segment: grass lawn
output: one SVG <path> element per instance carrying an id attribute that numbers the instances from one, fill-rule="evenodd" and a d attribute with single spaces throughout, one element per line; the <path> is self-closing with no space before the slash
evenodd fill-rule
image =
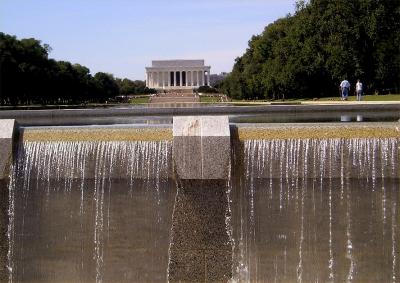
<path id="1" fill-rule="evenodd" d="M 340 101 L 340 97 L 325 97 L 317 100 L 309 99 L 296 99 L 276 100 L 272 101 L 266 100 L 232 100 L 231 104 L 232 103 L 236 105 L 262 104 L 267 103 L 278 103 L 276 104 L 282 103 L 295 104 L 303 102 L 309 102 L 318 101 L 322 102 L 327 101 Z M 386 95 L 369 95 L 363 96 L 363 101 L 400 101 L 400 94 L 390 94 Z M 221 101 L 220 97 L 208 96 L 200 96 L 200 102 L 205 103 L 220 103 Z M 149 97 L 134 97 L 129 100 L 129 104 L 142 104 L 149 103 Z M 348 101 L 356 101 L 356 96 L 349 96 Z"/>
<path id="2" fill-rule="evenodd" d="M 140 104 L 149 103 L 149 97 L 133 97 L 135 98 L 131 98 L 129 101 L 130 104 Z"/>
<path id="3" fill-rule="evenodd" d="M 400 101 L 400 94 L 390 94 L 386 95 L 367 95 L 362 97 L 362 101 Z M 327 100 L 334 101 L 340 101 L 340 98 L 338 97 L 332 97 L 328 98 L 322 98 L 318 100 L 323 101 L 329 101 Z M 349 101 L 356 101 L 356 96 L 349 96 L 348 102 Z"/>
<path id="4" fill-rule="evenodd" d="M 272 103 L 299 103 L 303 102 L 320 101 L 341 101 L 340 97 L 339 96 L 337 97 L 327 97 L 321 98 L 317 100 L 311 99 L 296 99 L 276 100 L 272 101 L 266 100 L 234 100 L 232 101 L 236 103 L 234 104 L 241 103 L 252 103 L 256 104 L 265 102 Z M 390 94 L 386 95 L 367 95 L 362 97 L 362 101 L 400 101 L 400 94 Z M 349 96 L 348 101 L 356 101 L 356 96 Z"/>

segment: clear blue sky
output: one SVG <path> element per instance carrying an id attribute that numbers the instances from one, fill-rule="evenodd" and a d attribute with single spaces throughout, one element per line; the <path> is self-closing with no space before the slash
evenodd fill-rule
<path id="1" fill-rule="evenodd" d="M 294 12 L 294 0 L 145 0 L 139 1 L 127 0 L 0 0 L 0 31 L 17 36 L 18 39 L 32 37 L 52 46 L 51 58 L 82 64 L 89 68 L 93 74 L 99 71 L 109 72 L 118 77 L 126 77 L 132 79 L 145 79 L 145 66 L 149 66 L 154 59 L 206 59 L 206 64 L 212 66 L 211 72 L 231 71 L 235 58 L 243 54 L 252 35 L 261 33 L 265 26 L 279 18 Z"/>

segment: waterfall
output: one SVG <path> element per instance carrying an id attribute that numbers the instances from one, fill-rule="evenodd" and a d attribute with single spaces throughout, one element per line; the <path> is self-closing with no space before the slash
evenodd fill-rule
<path id="1" fill-rule="evenodd" d="M 10 177 L 9 190 L 9 218 L 8 235 L 9 243 L 8 260 L 9 282 L 20 281 L 15 278 L 23 278 L 25 273 L 23 264 L 25 260 L 24 255 L 26 239 L 36 232 L 31 229 L 31 211 L 39 214 L 48 208 L 59 209 L 51 200 L 59 200 L 60 195 L 65 197 L 62 206 L 70 205 L 70 209 L 64 212 L 70 215 L 71 222 L 74 226 L 76 221 L 80 222 L 77 233 L 83 235 L 87 229 L 88 222 L 92 229 L 92 243 L 87 243 L 84 235 L 81 240 L 80 281 L 84 281 L 87 263 L 94 264 L 95 282 L 103 282 L 105 265 L 104 260 L 105 243 L 110 241 L 110 234 L 114 231 L 110 224 L 112 212 L 110 210 L 113 201 L 121 202 L 134 197 L 138 190 L 142 190 L 147 197 L 151 196 L 151 202 L 143 205 L 146 211 L 154 212 L 154 225 L 163 226 L 165 221 L 169 222 L 170 215 L 163 213 L 162 209 L 168 205 L 162 199 L 171 174 L 171 142 L 165 141 L 122 141 L 38 142 L 26 141 L 20 144 Z M 88 251 L 88 246 L 92 247 L 92 261 L 88 260 L 84 252 Z M 76 235 L 67 231 L 63 234 L 66 242 Z M 150 234 L 155 240 L 152 245 L 158 246 L 161 236 Z M 119 190 L 119 186 L 123 188 L 119 198 L 115 197 L 114 190 Z M 36 200 L 44 206 L 40 208 L 33 207 Z M 118 210 L 123 212 L 123 208 L 113 208 Z M 89 223 L 86 217 L 92 217 Z M 77 198 L 77 204 L 73 202 Z M 168 220 L 163 219 L 164 215 Z"/>
<path id="2" fill-rule="evenodd" d="M 351 282 L 356 281 L 397 282 L 399 265 L 396 256 L 400 251 L 398 243 L 397 207 L 400 200 L 398 191 L 399 157 L 399 141 L 395 138 L 354 138 L 350 139 L 293 139 L 247 140 L 242 143 L 243 155 L 234 161 L 237 165 L 232 197 L 233 240 L 234 246 L 233 265 L 234 282 Z M 371 267 L 379 263 L 379 270 L 374 272 Z"/>

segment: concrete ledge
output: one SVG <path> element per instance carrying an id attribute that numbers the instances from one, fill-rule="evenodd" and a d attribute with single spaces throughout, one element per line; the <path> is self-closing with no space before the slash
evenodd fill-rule
<path id="1" fill-rule="evenodd" d="M 25 141 L 155 141 L 172 140 L 172 129 L 165 127 L 151 127 L 125 128 L 103 127 L 99 128 L 93 127 L 56 127 L 52 128 L 25 128 L 21 130 L 22 140 Z"/>
<path id="2" fill-rule="evenodd" d="M 186 117 L 174 117 L 173 128 L 173 156 L 177 174 L 180 179 L 226 179 L 229 177 L 230 151 L 230 134 L 228 116 L 188 116 Z"/>
<path id="3" fill-rule="evenodd" d="M 333 123 L 326 123 L 288 124 L 277 123 L 271 124 L 262 124 L 244 125 L 232 126 L 231 128 L 234 133 L 234 136 L 240 140 L 282 139 L 317 139 L 340 138 L 400 138 L 400 123 L 395 122 L 391 123 L 357 123 L 353 124 Z"/>
<path id="4" fill-rule="evenodd" d="M 352 124 L 334 123 L 324 124 L 274 124 L 231 126 L 231 130 L 234 137 L 235 154 L 233 163 L 243 167 L 240 172 L 247 172 L 251 171 L 250 175 L 254 178 L 282 178 L 288 180 L 307 178 L 352 178 L 369 180 L 374 183 L 377 178 L 399 178 L 398 162 L 399 158 L 398 151 L 398 145 L 400 141 L 400 123 L 356 123 Z"/>
<path id="5" fill-rule="evenodd" d="M 13 144 L 13 140 L 15 124 L 15 120 L 11 119 L 0 120 L 0 181 L 8 177 L 8 169 L 10 164 L 12 153 Z"/>

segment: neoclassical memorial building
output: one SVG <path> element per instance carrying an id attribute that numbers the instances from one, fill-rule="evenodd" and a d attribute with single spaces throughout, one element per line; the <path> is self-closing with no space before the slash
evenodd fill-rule
<path id="1" fill-rule="evenodd" d="M 152 60 L 152 67 L 146 67 L 146 86 L 150 88 L 159 89 L 190 89 L 197 88 L 201 86 L 210 85 L 210 66 L 205 66 L 204 60 Z"/>

